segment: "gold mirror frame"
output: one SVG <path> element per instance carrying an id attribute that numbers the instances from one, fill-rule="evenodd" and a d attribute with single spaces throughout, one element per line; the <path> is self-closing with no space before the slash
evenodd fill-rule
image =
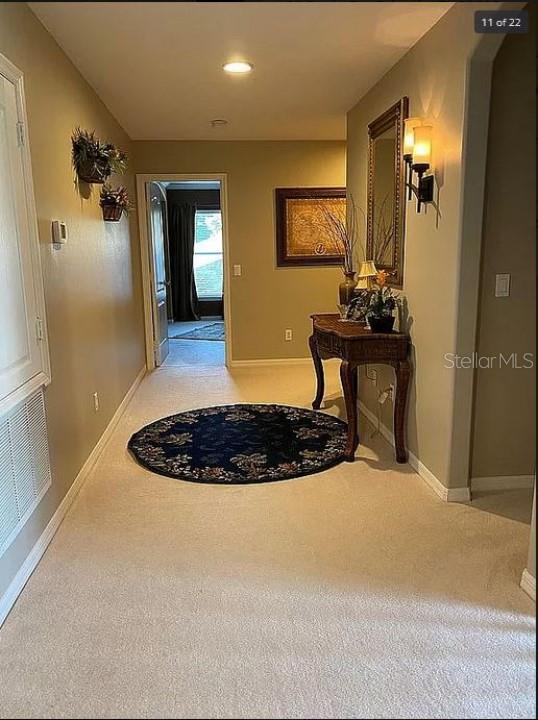
<path id="1" fill-rule="evenodd" d="M 368 201 L 367 224 L 367 260 L 373 259 L 378 270 L 385 270 L 391 274 L 388 281 L 393 287 L 403 288 L 405 221 L 405 170 L 403 156 L 403 141 L 404 121 L 408 116 L 408 98 L 404 97 L 375 120 L 368 125 Z M 375 169 L 375 140 L 392 127 L 396 128 L 395 151 L 393 222 L 394 232 L 393 265 L 386 265 L 376 262 L 374 242 L 375 229 L 374 224 L 374 191 Z"/>

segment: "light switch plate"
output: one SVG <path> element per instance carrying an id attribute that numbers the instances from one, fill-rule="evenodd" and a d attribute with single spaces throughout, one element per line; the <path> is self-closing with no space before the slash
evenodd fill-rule
<path id="1" fill-rule="evenodd" d="M 495 297 L 510 297 L 510 281 L 511 275 L 506 273 L 507 274 L 496 274 L 495 289 Z"/>
<path id="2" fill-rule="evenodd" d="M 68 239 L 67 226 L 65 222 L 58 220 L 54 220 L 52 223 L 52 241 L 54 245 L 66 244 Z"/>
<path id="3" fill-rule="evenodd" d="M 242 275 L 242 266 L 239 264 L 234 264 L 233 267 L 233 275 L 237 277 Z"/>

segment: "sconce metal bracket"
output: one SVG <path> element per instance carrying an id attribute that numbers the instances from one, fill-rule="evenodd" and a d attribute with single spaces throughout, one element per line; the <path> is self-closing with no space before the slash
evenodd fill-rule
<path id="1" fill-rule="evenodd" d="M 419 178 L 418 193 L 417 195 L 418 201 L 417 211 L 420 212 L 420 205 L 423 203 L 429 203 L 433 201 L 434 191 L 434 178 L 433 174 Z"/>
<path id="2" fill-rule="evenodd" d="M 422 204 L 433 202 L 434 194 L 434 175 L 432 174 L 424 176 L 422 173 L 418 172 L 418 184 L 416 185 L 412 183 L 413 171 L 412 167 L 409 163 L 409 178 L 406 184 L 409 192 L 408 199 L 412 199 L 413 193 L 417 199 L 417 212 L 420 213 Z"/>

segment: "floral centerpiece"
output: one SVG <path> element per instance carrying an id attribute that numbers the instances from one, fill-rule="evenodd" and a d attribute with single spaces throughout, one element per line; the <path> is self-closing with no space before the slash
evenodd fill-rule
<path id="1" fill-rule="evenodd" d="M 385 271 L 380 271 L 376 277 L 376 285 L 373 291 L 370 293 L 368 307 L 366 315 L 371 328 L 373 332 L 388 333 L 392 331 L 395 319 L 393 313 L 397 305 L 397 298 L 394 296 L 392 288 L 386 283 L 390 274 Z"/>
<path id="2" fill-rule="evenodd" d="M 103 219 L 106 221 L 118 222 L 121 218 L 123 213 L 128 213 L 130 209 L 130 203 L 127 191 L 125 187 L 121 186 L 114 188 L 106 182 L 101 189 L 100 198 L 100 204 L 103 214 Z"/>

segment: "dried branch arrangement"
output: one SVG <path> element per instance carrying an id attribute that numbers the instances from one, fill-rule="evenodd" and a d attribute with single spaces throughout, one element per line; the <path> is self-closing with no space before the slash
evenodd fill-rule
<path id="1" fill-rule="evenodd" d="M 341 249 L 343 256 L 342 268 L 345 273 L 351 273 L 354 269 L 356 247 L 360 248 L 362 256 L 364 258 L 364 246 L 362 240 L 362 229 L 365 225 L 365 216 L 363 211 L 359 209 L 351 195 L 346 206 L 343 202 L 337 209 L 331 208 L 321 202 L 319 208 L 324 221 L 324 230 L 335 244 Z"/>
<path id="2" fill-rule="evenodd" d="M 387 194 L 383 200 L 377 213 L 379 219 L 374 229 L 374 262 L 379 266 L 392 266 L 393 262 L 393 253 L 395 237 L 395 230 L 392 210 L 390 213 L 390 222 L 386 221 L 387 214 L 386 210 L 390 198 Z"/>

